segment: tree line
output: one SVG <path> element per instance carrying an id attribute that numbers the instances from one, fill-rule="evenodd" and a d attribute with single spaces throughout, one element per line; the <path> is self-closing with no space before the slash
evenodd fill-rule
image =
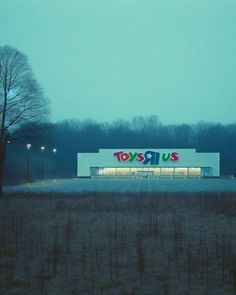
<path id="1" fill-rule="evenodd" d="M 164 148 L 196 148 L 197 152 L 220 152 L 221 164 L 221 175 L 236 175 L 236 123 L 224 125 L 219 123 L 212 123 L 202 122 L 195 124 L 164 125 L 159 121 L 157 116 L 152 116 L 146 117 L 138 116 L 129 121 L 121 119 L 109 123 L 99 122 L 92 120 L 65 120 L 60 122 L 54 123 L 41 124 L 35 133 L 28 132 L 28 126 L 22 127 L 20 131 L 23 135 L 24 140 L 7 144 L 7 156 L 5 168 L 5 174 L 6 180 L 16 180 L 24 178 L 26 174 L 26 163 L 27 153 L 26 144 L 31 142 L 32 146 L 30 153 L 30 170 L 32 179 L 40 179 L 41 175 L 42 154 L 40 148 L 41 146 L 45 146 L 44 157 L 44 170 L 45 176 L 49 178 L 53 176 L 54 165 L 56 165 L 56 171 L 57 177 L 75 177 L 77 166 L 77 152 L 96 152 L 100 148 Z M 54 147 L 58 150 L 55 156 L 52 151 Z"/>
<path id="2" fill-rule="evenodd" d="M 214 123 L 201 122 L 193 125 L 188 124 L 166 125 L 161 123 L 156 115 L 146 117 L 138 116 L 129 121 L 122 119 L 111 122 L 97 122 L 91 119 L 82 121 L 78 120 L 66 120 L 50 124 L 48 100 L 36 79 L 28 62 L 27 56 L 16 49 L 9 46 L 0 46 L 0 196 L 2 192 L 3 177 L 6 182 L 18 182 L 26 179 L 26 173 L 31 180 L 55 176 L 55 171 L 58 177 L 76 177 L 77 157 L 77 152 L 96 152 L 100 148 L 196 148 L 198 152 L 221 152 L 221 175 L 236 175 L 236 123 L 225 125 Z M 52 153 L 53 149 L 57 149 L 57 153 Z M 26 148 L 26 144 L 30 145 L 30 149 Z M 41 149 L 42 145 L 45 149 Z"/>

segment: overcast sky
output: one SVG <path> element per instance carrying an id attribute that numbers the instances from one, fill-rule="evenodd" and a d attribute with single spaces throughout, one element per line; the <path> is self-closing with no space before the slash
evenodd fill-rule
<path id="1" fill-rule="evenodd" d="M 138 115 L 157 115 L 162 123 L 194 123 L 200 121 L 209 121 L 227 123 L 236 121 L 236 0 L 0 0 L 0 45 L 7 44 L 16 47 L 27 55 L 36 76 L 51 101 L 51 117 L 53 121 L 74 118 L 82 119 L 91 118 L 100 121 L 109 121 L 119 118 L 129 119 Z"/>

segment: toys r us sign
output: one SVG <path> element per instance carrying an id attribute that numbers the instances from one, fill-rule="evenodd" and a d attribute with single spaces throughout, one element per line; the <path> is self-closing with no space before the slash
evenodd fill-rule
<path id="1" fill-rule="evenodd" d="M 176 152 L 161 153 L 149 150 L 144 153 L 118 151 L 113 154 L 119 162 L 131 162 L 135 161 L 143 163 L 145 165 L 149 164 L 150 165 L 158 165 L 160 160 L 160 158 L 164 161 L 171 161 L 175 162 L 179 160 L 179 154 Z"/>

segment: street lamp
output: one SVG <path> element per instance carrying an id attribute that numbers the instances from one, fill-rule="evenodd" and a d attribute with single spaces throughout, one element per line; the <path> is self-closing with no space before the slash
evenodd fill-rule
<path id="1" fill-rule="evenodd" d="M 43 146 L 41 146 L 41 175 L 42 183 L 44 180 L 44 153 L 45 147 Z"/>
<path id="2" fill-rule="evenodd" d="M 29 174 L 30 176 L 29 172 L 30 173 L 29 165 L 30 157 L 30 149 L 32 145 L 28 143 L 27 145 L 26 143 L 27 153 L 27 182 L 29 185 L 30 179 Z"/>
<path id="3" fill-rule="evenodd" d="M 53 160 L 53 177 L 55 181 L 56 179 L 56 157 L 57 149 L 55 148 L 53 148 L 53 155 L 54 153 Z"/>

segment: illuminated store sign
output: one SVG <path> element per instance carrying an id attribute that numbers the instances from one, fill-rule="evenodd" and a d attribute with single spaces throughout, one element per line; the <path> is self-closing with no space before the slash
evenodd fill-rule
<path id="1" fill-rule="evenodd" d="M 118 151 L 113 154 L 119 162 L 131 162 L 135 161 L 140 162 L 146 165 L 148 164 L 153 165 L 158 165 L 161 158 L 163 162 L 164 161 L 171 161 L 176 162 L 179 158 L 179 156 L 177 152 L 167 153 L 161 153 L 149 150 L 144 153 Z"/>

